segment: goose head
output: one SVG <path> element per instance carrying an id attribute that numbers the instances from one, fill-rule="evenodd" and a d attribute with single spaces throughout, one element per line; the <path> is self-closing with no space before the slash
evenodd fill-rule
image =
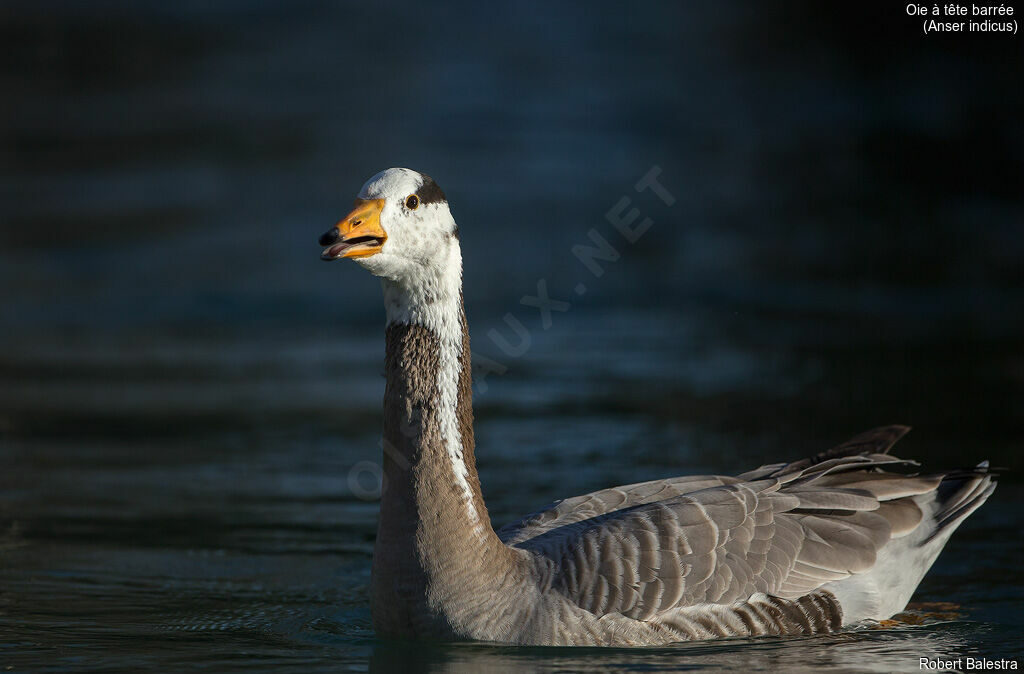
<path id="1" fill-rule="evenodd" d="M 458 249 L 458 230 L 450 211 L 444 192 L 429 176 L 407 168 L 390 168 L 371 177 L 362 187 L 350 212 L 320 237 L 319 242 L 324 248 L 320 259 L 330 261 L 349 258 L 376 275 L 402 285 L 446 271 Z"/>

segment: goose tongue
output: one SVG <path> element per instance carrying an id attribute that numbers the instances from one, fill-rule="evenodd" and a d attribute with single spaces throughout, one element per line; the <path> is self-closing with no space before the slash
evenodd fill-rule
<path id="1" fill-rule="evenodd" d="M 378 246 L 382 244 L 381 239 L 373 236 L 361 236 L 336 243 L 325 249 L 321 255 L 321 259 L 328 261 L 340 259 L 345 252 L 352 248 L 363 246 Z"/>
<path id="2" fill-rule="evenodd" d="M 321 258 L 325 260 L 334 260 L 340 258 L 341 254 L 352 245 L 346 242 L 342 242 L 329 247 L 322 252 Z"/>

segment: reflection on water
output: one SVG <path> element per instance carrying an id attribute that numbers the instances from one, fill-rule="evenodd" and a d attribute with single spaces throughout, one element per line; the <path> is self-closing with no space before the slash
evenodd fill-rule
<path id="1" fill-rule="evenodd" d="M 917 671 L 918 657 L 1021 657 L 1018 608 L 1024 601 L 1019 443 L 1024 429 L 1024 307 L 1020 60 L 1006 53 L 1012 42 L 920 42 L 896 19 L 819 3 L 790 3 L 785 10 L 743 5 L 639 5 L 627 15 L 573 6 L 491 5 L 252 3 L 242 6 L 147 2 L 0 6 L 2 113 L 0 156 L 0 662 L 4 667 L 175 671 L 200 664 L 214 670 L 588 670 L 598 667 L 650 670 Z M 320 264 L 315 238 L 346 209 L 363 178 L 393 164 L 431 172 L 450 195 L 464 244 L 466 296 L 475 352 L 505 366 L 476 398 L 480 471 L 491 514 L 500 525 L 559 497 L 667 475 L 742 471 L 765 462 L 803 457 L 875 424 L 914 424 L 900 451 L 939 469 L 987 459 L 1010 468 L 994 498 L 963 527 L 922 585 L 918 598 L 959 602 L 966 617 L 949 623 L 794 640 L 764 639 L 651 650 L 519 649 L 487 645 L 416 645 L 375 640 L 366 595 L 377 505 L 353 494 L 352 466 L 378 458 L 383 338 L 378 284 L 354 266 Z M 596 279 L 570 253 L 592 230 L 615 236 L 605 214 L 625 195 L 655 225 Z M 531 348 L 521 357 L 507 356 L 487 334 L 514 313 L 531 330 Z M 570 307 L 547 330 L 519 298 L 536 293 L 538 279 Z M 653 164 L 677 200 L 671 207 L 632 186 Z"/>
<path id="2" fill-rule="evenodd" d="M 429 646 L 406 644 L 381 644 L 374 647 L 370 663 L 370 671 L 395 671 L 427 665 L 426 670 L 433 672 L 480 672 L 526 670 L 548 672 L 592 671 L 598 669 L 641 671 L 698 671 L 702 670 L 766 672 L 886 672 L 919 671 L 919 658 L 954 659 L 975 653 L 970 647 L 970 631 L 956 625 L 947 624 L 926 628 L 895 630 L 864 630 L 816 638 L 777 638 L 743 639 L 655 649 L 545 648 L 516 648 L 477 645 Z M 1015 636 L 1007 631 L 1005 645 L 1013 647 Z"/>

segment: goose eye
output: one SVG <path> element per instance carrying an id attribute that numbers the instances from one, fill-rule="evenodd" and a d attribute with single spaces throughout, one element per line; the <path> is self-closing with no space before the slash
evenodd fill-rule
<path id="1" fill-rule="evenodd" d="M 407 197 L 405 204 L 410 210 L 414 210 L 418 207 L 419 203 L 419 199 L 417 195 L 411 195 Z"/>

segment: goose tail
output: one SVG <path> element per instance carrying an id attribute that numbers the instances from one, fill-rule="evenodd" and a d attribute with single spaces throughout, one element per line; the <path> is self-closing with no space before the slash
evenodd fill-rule
<path id="1" fill-rule="evenodd" d="M 867 619 L 882 620 L 903 611 L 923 577 L 931 567 L 953 533 L 967 517 L 984 504 L 995 489 L 997 476 L 991 469 L 987 460 L 972 468 L 944 473 L 937 487 L 929 492 L 908 497 L 922 513 L 921 522 L 908 533 L 897 535 L 879 551 L 876 564 L 870 571 L 830 584 L 843 608 L 845 625 Z M 899 501 L 889 502 L 895 506 Z"/>

